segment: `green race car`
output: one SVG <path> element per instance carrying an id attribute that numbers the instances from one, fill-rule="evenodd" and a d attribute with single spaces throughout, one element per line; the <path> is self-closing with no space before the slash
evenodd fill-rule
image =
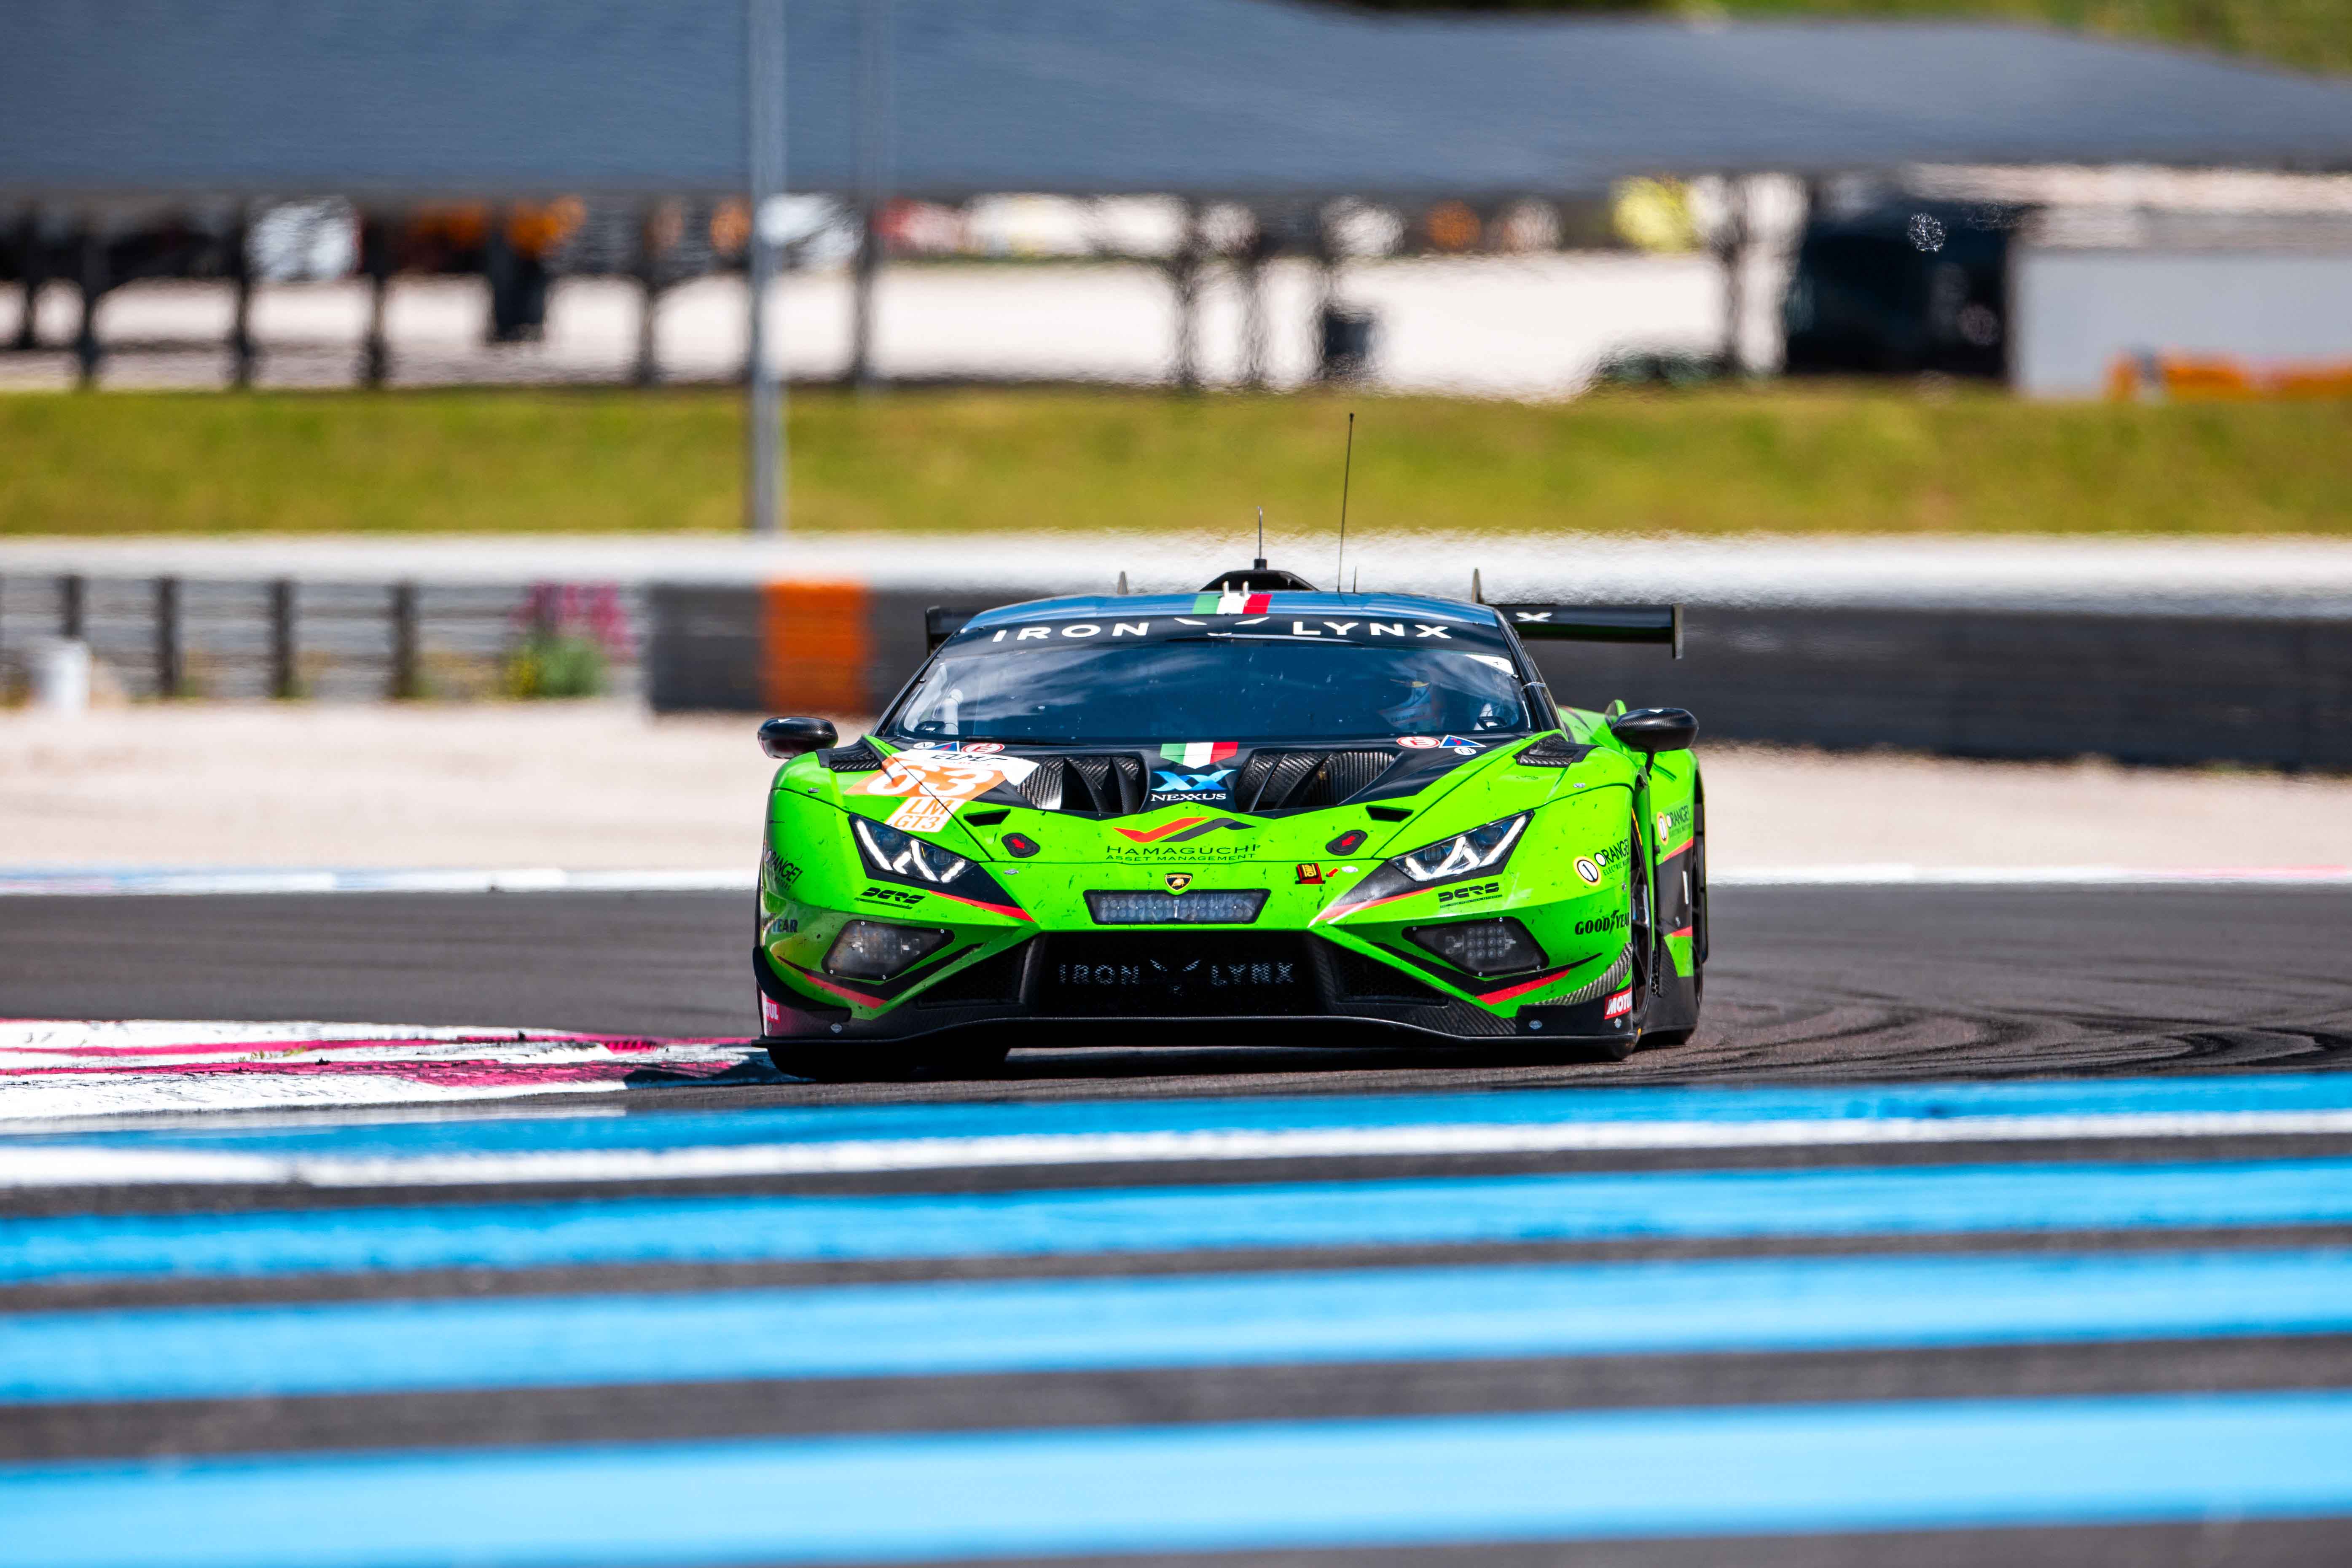
<path id="1" fill-rule="evenodd" d="M 1642 1042 L 1686 1039 L 1698 1022 L 1707 939 L 1703 796 L 1686 711 L 1559 709 L 1522 638 L 1680 642 L 1678 609 L 1479 604 L 1399 595 L 1324 593 L 1261 562 L 1192 595 L 1055 598 L 975 613 L 931 612 L 932 655 L 865 738 L 844 747 L 824 720 L 771 719 L 761 744 L 784 762 L 771 788 L 754 955 L 763 1042 L 782 1071 L 824 1079 L 895 1076 L 922 1066 L 983 1067 L 1014 1043 L 1098 1042 L 1148 1023 L 1370 1024 L 1463 1043 L 1502 1041 L 1622 1060 Z"/>

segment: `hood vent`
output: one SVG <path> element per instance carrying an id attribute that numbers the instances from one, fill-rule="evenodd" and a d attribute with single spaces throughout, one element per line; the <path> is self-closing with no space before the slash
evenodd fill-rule
<path id="1" fill-rule="evenodd" d="M 1519 752 L 1514 761 L 1522 766 L 1565 768 L 1582 761 L 1593 750 L 1592 746 L 1570 741 L 1564 734 L 1554 733 L 1542 738 Z"/>
<path id="2" fill-rule="evenodd" d="M 823 767 L 835 772 L 864 772 L 879 770 L 885 762 L 882 754 L 865 738 L 850 745 L 817 751 L 815 754 Z"/>
<path id="3" fill-rule="evenodd" d="M 1140 757 L 1124 753 L 1086 753 L 1033 758 L 1038 765 L 1017 788 L 1021 797 L 1036 809 L 1099 816 L 1128 815 L 1141 810 L 1144 799 L 1144 769 Z"/>
<path id="4" fill-rule="evenodd" d="M 1397 752 L 1365 750 L 1312 752 L 1262 749 L 1253 754 L 1230 786 L 1233 809 L 1255 813 L 1317 808 L 1339 805 L 1372 784 L 1395 763 Z"/>

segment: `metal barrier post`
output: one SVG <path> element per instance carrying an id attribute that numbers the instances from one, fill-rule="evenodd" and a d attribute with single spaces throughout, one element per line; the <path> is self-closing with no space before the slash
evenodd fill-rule
<path id="1" fill-rule="evenodd" d="M 173 576 L 162 576 L 155 579 L 153 613 L 155 676 L 159 697 L 168 700 L 182 696 L 184 685 L 180 581 Z"/>
<path id="2" fill-rule="evenodd" d="M 58 577 L 59 612 L 59 636 L 68 640 L 82 640 L 84 637 L 85 616 L 85 579 L 77 573 Z"/>
<path id="3" fill-rule="evenodd" d="M 297 614 L 294 582 L 279 578 L 269 583 L 270 662 L 270 696 L 284 700 L 297 696 L 296 658 Z"/>
<path id="4" fill-rule="evenodd" d="M 394 584 L 390 597 L 392 662 L 388 695 L 396 700 L 413 699 L 421 695 L 418 664 L 417 587 L 413 582 Z"/>

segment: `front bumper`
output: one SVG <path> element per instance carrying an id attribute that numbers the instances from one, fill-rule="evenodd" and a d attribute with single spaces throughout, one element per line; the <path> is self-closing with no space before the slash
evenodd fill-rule
<path id="1" fill-rule="evenodd" d="M 809 996 L 809 976 L 785 984 L 764 950 L 754 950 L 769 1037 L 895 1042 L 980 1026 L 1070 1025 L 1026 1044 L 1099 1044 L 1127 1025 L 1222 1023 L 1371 1023 L 1466 1043 L 1520 1037 L 1567 1042 L 1618 1042 L 1639 1034 L 1646 1009 L 1633 978 L 1570 992 L 1576 1001 L 1518 1007 L 1511 1016 L 1441 991 L 1401 969 L 1307 931 L 1257 929 L 1192 932 L 1109 931 L 1037 933 L 948 976 L 875 1016 L 825 1005 Z M 1623 963 L 1590 971 L 1596 982 L 1631 967 Z"/>

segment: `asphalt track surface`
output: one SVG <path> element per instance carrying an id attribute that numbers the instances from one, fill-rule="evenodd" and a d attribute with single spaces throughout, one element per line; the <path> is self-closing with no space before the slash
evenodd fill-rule
<path id="1" fill-rule="evenodd" d="M 1071 1050 L 1021 1049 L 987 1081 L 817 1087 L 766 1077 L 491 1106 L 221 1116 L 0 1138 L 0 1563 L 856 1563 L 1581 1565 L 1591 1568 L 2342 1563 L 2352 1549 L 2352 900 L 2338 889 L 1722 889 L 1705 1027 L 1691 1044 L 1602 1065 L 1344 1039 L 1091 1040 Z M 740 1034 L 749 1005 L 740 895 L 522 895 L 0 900 L 0 1015 L 503 1025 L 682 1037 Z"/>
<path id="2" fill-rule="evenodd" d="M 1298 1035 L 1160 1038 L 1149 1048 L 1094 1038 L 1076 1049 L 1017 1050 L 990 1095 L 1366 1091 L 1478 1084 L 1990 1076 L 2261 1068 L 2311 1070 L 2352 1063 L 2352 898 L 2339 888 L 1718 888 L 1705 1025 L 1696 1041 L 1619 1065 L 1550 1064 L 1517 1055 L 1351 1037 L 1300 1047 Z M 739 1036 L 752 1029 L 747 910 L 743 894 L 516 894 L 0 899 L 0 1016 L 268 1019 L 553 1028 L 673 1037 Z M 725 1102 L 964 1093 L 920 1085 L 874 1089 L 739 1089 Z"/>

